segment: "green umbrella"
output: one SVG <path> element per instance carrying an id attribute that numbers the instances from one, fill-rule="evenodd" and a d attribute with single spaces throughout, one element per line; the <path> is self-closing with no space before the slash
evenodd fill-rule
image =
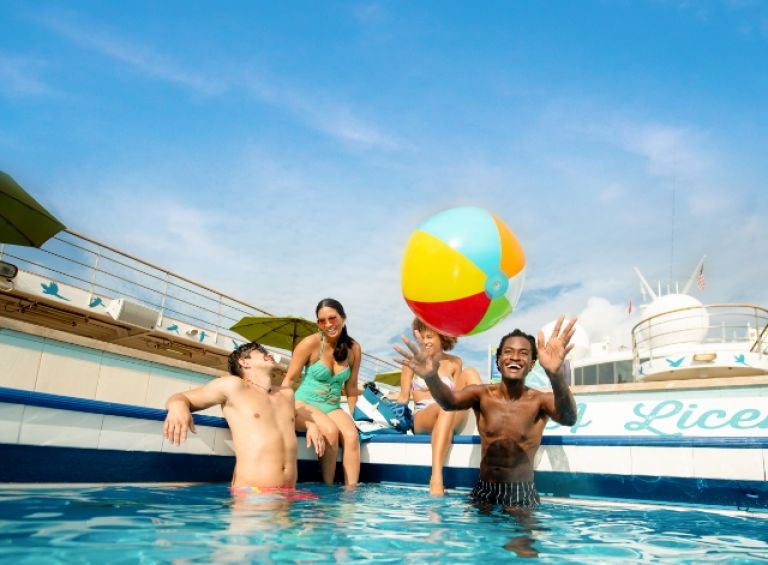
<path id="1" fill-rule="evenodd" d="M 33 198 L 9 175 L 0 170 L 0 243 L 39 247 L 65 227 Z"/>
<path id="2" fill-rule="evenodd" d="M 251 341 L 277 348 L 292 351 L 301 339 L 318 331 L 317 325 L 313 322 L 300 317 L 246 316 L 229 329 Z"/>

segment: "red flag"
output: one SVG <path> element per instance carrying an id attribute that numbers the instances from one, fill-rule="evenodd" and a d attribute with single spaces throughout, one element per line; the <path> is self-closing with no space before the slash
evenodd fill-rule
<path id="1" fill-rule="evenodd" d="M 630 298 L 628 305 L 627 312 L 628 315 L 631 315 L 632 311 L 632 302 Z"/>
<path id="2" fill-rule="evenodd" d="M 702 264 L 699 271 L 697 278 L 697 283 L 699 288 L 702 290 L 705 288 L 705 280 L 703 268 L 703 264 Z"/>

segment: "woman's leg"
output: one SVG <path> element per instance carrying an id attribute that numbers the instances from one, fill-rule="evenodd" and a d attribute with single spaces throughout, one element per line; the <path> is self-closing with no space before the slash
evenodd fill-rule
<path id="1" fill-rule="evenodd" d="M 483 384 L 480 376 L 477 370 L 473 368 L 467 368 L 462 371 L 456 380 L 456 385 L 457 391 L 465 387 L 465 386 L 477 384 L 479 385 Z"/>
<path id="2" fill-rule="evenodd" d="M 342 463 L 344 474 L 344 482 L 346 486 L 353 486 L 357 484 L 359 480 L 360 468 L 360 445 L 358 431 L 351 417 L 340 408 L 329 413 L 328 416 L 334 423 L 339 431 L 339 434 L 342 447 Z"/>
<path id="3" fill-rule="evenodd" d="M 296 400 L 296 427 L 297 431 L 306 431 L 306 421 L 310 420 L 315 422 L 324 438 L 325 442 L 325 452 L 319 459 L 322 477 L 325 484 L 329 485 L 333 484 L 335 474 L 338 455 L 340 431 L 334 420 L 320 410 L 301 401 Z"/>
<path id="4" fill-rule="evenodd" d="M 445 459 L 452 440 L 453 422 L 456 413 L 444 411 L 438 404 L 434 403 L 416 413 L 414 417 L 414 433 L 420 434 L 431 433 L 432 459 L 432 472 L 430 480 L 430 494 L 438 496 L 444 494 L 443 469 Z"/>
<path id="5" fill-rule="evenodd" d="M 468 368 L 463 370 L 461 374 L 456 379 L 456 390 L 460 390 L 466 386 L 478 384 L 479 385 L 483 384 L 480 376 L 477 370 L 473 368 Z M 469 410 L 460 411 L 454 412 L 453 433 L 455 434 L 464 428 L 469 416 Z"/>
<path id="6" fill-rule="evenodd" d="M 432 474 L 430 480 L 430 494 L 434 496 L 441 496 L 445 494 L 443 475 L 443 469 L 445 460 L 452 443 L 454 424 L 455 419 L 458 414 L 454 412 L 449 412 L 439 409 L 432 432 L 432 438 L 431 442 L 432 450 Z"/>

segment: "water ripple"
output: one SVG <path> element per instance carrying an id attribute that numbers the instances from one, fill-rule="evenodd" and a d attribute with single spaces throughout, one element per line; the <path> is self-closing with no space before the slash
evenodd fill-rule
<path id="1" fill-rule="evenodd" d="M 736 561 L 747 563 L 768 560 L 768 522 L 760 517 L 653 508 L 546 503 L 529 516 L 512 516 L 499 512 L 485 512 L 469 504 L 466 495 L 453 493 L 441 499 L 428 497 L 427 490 L 379 485 L 362 485 L 353 491 L 313 484 L 303 487 L 320 496 L 317 500 L 290 501 L 266 497 L 233 502 L 225 485 L 199 485 L 179 487 L 106 486 L 35 489 L 16 488 L 0 490 L 0 561 L 16 563 L 155 563 L 162 562 L 191 563 L 259 561 L 281 563 L 331 563 L 366 560 L 375 563 L 474 563 L 519 556 L 537 556 L 546 562 L 677 563 L 698 563 L 710 561 Z"/>

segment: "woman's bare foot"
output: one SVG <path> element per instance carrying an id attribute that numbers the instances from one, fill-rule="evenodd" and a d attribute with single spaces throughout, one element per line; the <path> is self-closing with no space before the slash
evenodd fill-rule
<path id="1" fill-rule="evenodd" d="M 429 484 L 430 496 L 445 496 L 445 489 L 442 480 L 431 479 Z"/>

